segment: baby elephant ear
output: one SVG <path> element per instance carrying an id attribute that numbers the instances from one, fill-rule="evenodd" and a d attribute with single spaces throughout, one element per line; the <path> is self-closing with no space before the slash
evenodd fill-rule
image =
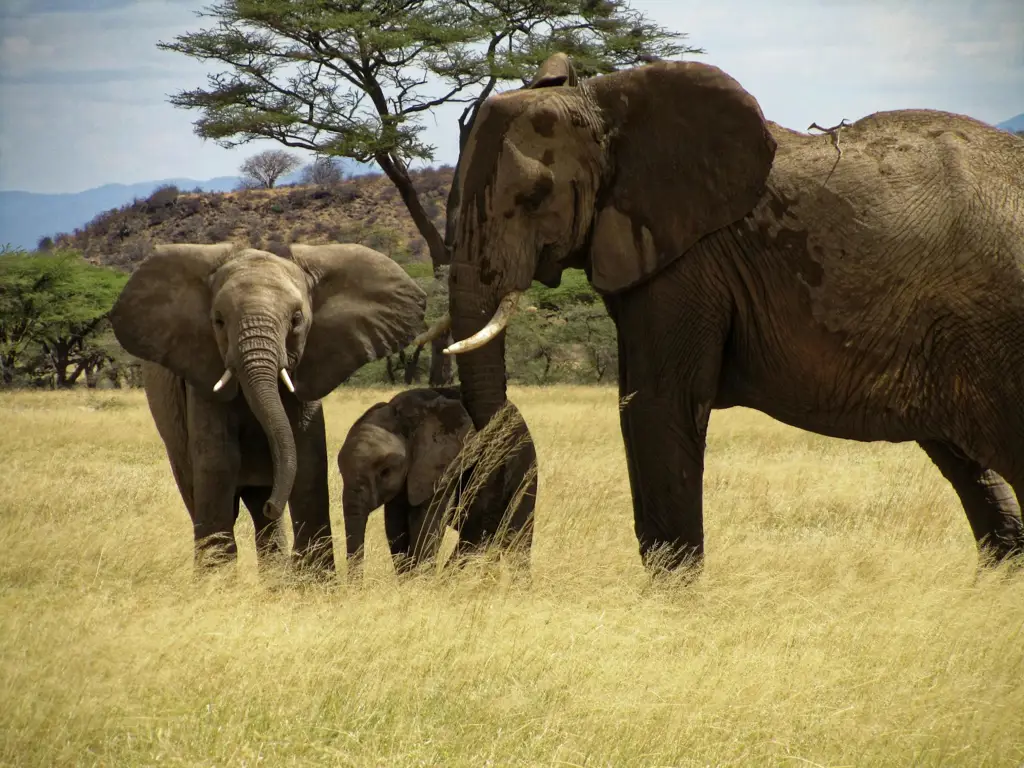
<path id="1" fill-rule="evenodd" d="M 419 505 L 427 501 L 433 493 L 435 485 L 458 454 L 473 429 L 472 422 L 467 411 L 459 400 L 440 397 L 423 404 L 410 434 L 410 451 L 407 481 L 407 493 L 410 504 Z"/>

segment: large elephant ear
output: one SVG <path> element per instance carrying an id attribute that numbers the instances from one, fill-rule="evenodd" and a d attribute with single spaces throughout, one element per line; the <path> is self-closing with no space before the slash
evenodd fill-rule
<path id="1" fill-rule="evenodd" d="M 225 370 L 212 327 L 210 278 L 236 247 L 231 243 L 214 244 L 162 244 L 154 247 L 154 252 L 136 268 L 122 290 L 109 315 L 114 334 L 121 346 L 130 354 L 165 367 L 205 392 L 210 392 Z"/>
<path id="2" fill-rule="evenodd" d="M 298 398 L 307 401 L 319 399 L 328 394 L 366 363 L 398 351 L 425 328 L 426 294 L 397 263 L 378 251 L 355 244 L 303 245 L 291 245 L 292 259 L 309 275 L 311 287 L 312 324 L 307 336 L 303 356 L 297 368 L 294 384 Z"/>
<path id="3" fill-rule="evenodd" d="M 745 216 L 762 197 L 777 147 L 756 99 L 720 68 L 698 62 L 659 62 L 587 80 L 608 128 L 609 175 L 596 210 L 591 249 L 592 283 L 601 293 L 616 293 L 637 284 L 677 258 L 702 237 Z"/>
<path id="4" fill-rule="evenodd" d="M 400 404 L 396 404 L 400 414 L 409 424 L 409 465 L 407 477 L 407 496 L 410 504 L 417 506 L 427 501 L 434 492 L 434 486 L 461 450 L 464 443 L 473 430 L 472 420 L 460 400 L 441 396 L 431 399 L 422 399 L 405 407 Z"/>

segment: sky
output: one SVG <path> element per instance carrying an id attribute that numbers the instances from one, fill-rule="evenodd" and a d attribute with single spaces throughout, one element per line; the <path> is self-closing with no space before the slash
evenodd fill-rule
<path id="1" fill-rule="evenodd" d="M 155 43 L 211 25 L 194 14 L 210 0 L 0 0 L 0 189 L 40 192 L 74 192 L 108 183 L 132 183 L 172 177 L 203 179 L 234 174 L 247 155 L 279 145 L 264 141 L 229 150 L 195 136 L 192 124 L 199 114 L 170 106 L 168 96 L 178 90 L 204 86 L 207 67 L 180 54 L 158 50 Z M 995 124 L 1024 112 L 1024 1 L 1015 0 L 635 0 L 631 4 L 665 27 L 688 34 L 687 43 L 705 49 L 705 55 L 688 57 L 723 68 L 757 98 L 766 117 L 790 128 L 804 130 L 812 123 L 832 125 L 877 111 L 904 107 L 944 109 Z M 435 163 L 454 163 L 458 154 L 453 109 L 427 118 L 425 140 L 436 147 Z"/>

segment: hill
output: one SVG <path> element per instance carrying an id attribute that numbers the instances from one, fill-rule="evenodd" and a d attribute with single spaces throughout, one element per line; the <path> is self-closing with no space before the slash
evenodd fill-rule
<path id="1" fill-rule="evenodd" d="M 99 214 L 83 227 L 52 237 L 56 246 L 80 251 L 88 261 L 131 269 L 148 253 L 151 243 L 210 243 L 230 240 L 255 247 L 264 247 L 272 242 L 297 243 L 359 242 L 387 253 L 400 262 L 430 262 L 425 245 L 392 183 L 381 174 L 366 174 L 329 186 L 286 185 L 270 189 L 252 189 L 216 192 L 182 192 L 172 186 L 159 189 L 149 196 Z M 415 184 L 428 213 L 443 230 L 445 204 L 453 173 L 449 166 L 414 173 Z"/>
<path id="2" fill-rule="evenodd" d="M 185 178 L 175 178 L 124 184 L 112 183 L 74 193 L 45 194 L 16 190 L 0 190 L 0 244 L 8 244 L 15 248 L 34 249 L 41 238 L 59 232 L 68 232 L 81 227 L 102 212 L 132 203 L 136 199 L 147 197 L 160 187 L 172 185 L 184 190 L 199 190 L 207 192 L 224 192 L 238 188 L 242 179 L 237 176 L 225 176 L 204 180 Z M 341 167 L 348 173 L 364 172 L 370 167 L 345 159 Z M 281 184 L 297 183 L 302 172 L 301 168 L 282 178 Z"/>
<path id="3" fill-rule="evenodd" d="M 997 124 L 996 127 L 1007 131 L 1016 132 L 1024 131 L 1024 112 L 1016 116 Z"/>

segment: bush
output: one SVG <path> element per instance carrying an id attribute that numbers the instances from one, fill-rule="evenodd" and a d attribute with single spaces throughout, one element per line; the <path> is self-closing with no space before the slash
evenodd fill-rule
<path id="1" fill-rule="evenodd" d="M 146 210 L 153 211 L 173 206 L 179 195 L 179 189 L 174 185 L 169 184 L 157 188 L 147 199 L 145 205 Z"/>

